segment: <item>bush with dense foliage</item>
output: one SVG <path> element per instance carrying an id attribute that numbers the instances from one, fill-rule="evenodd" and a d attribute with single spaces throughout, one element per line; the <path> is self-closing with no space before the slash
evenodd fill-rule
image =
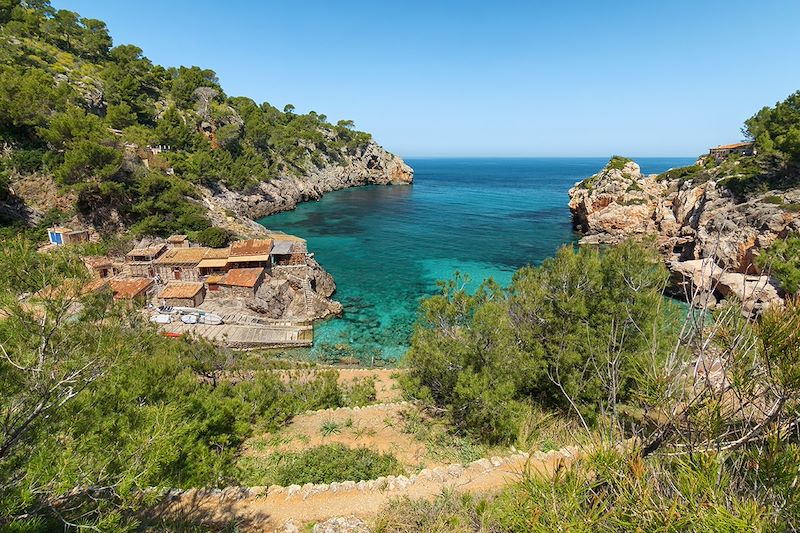
<path id="1" fill-rule="evenodd" d="M 781 102 L 776 103 L 774 107 L 765 107 L 746 121 L 744 130 L 748 137 L 755 141 L 759 150 L 766 152 L 778 152 L 783 154 L 794 163 L 800 164 L 800 91 L 794 93 Z"/>
<path id="2" fill-rule="evenodd" d="M 798 439 L 800 416 L 800 304 L 792 300 L 763 312 L 758 319 L 745 318 L 737 306 L 691 312 L 679 337 L 656 333 L 649 348 L 638 355 L 637 372 L 628 375 L 633 393 L 626 397 L 615 393 L 614 380 L 600 380 L 596 386 L 607 393 L 608 403 L 600 402 L 594 413 L 602 423 L 585 429 L 589 444 L 579 447 L 577 461 L 548 471 L 531 467 L 520 482 L 491 497 L 458 496 L 446 492 L 433 502 L 405 499 L 393 502 L 378 513 L 376 531 L 387 532 L 436 531 L 460 532 L 587 531 L 796 531 L 800 525 L 800 493 L 797 489 L 800 454 Z M 613 330 L 587 330 L 590 340 L 615 354 Z M 532 300 L 518 312 L 541 316 L 541 304 Z M 659 354 L 658 344 L 667 344 L 667 355 Z M 610 369 L 592 365 L 600 375 Z M 457 369 L 456 373 L 472 375 L 471 370 Z M 575 393 L 573 402 L 584 402 Z M 557 388 L 564 385 L 554 376 Z"/>
<path id="3" fill-rule="evenodd" d="M 505 291 L 489 280 L 474 293 L 467 292 L 460 278 L 441 284 L 442 293 L 424 301 L 406 360 L 409 370 L 406 386 L 408 394 L 430 402 L 449 414 L 458 429 L 487 442 L 508 442 L 516 436 L 523 405 L 532 403 L 580 415 L 589 423 L 604 409 L 629 397 L 635 388 L 640 355 L 655 348 L 655 336 L 669 338 L 671 327 L 669 307 L 661 295 L 668 274 L 652 247 L 630 242 L 603 252 L 588 248 L 565 247 L 538 267 L 524 267 L 516 273 L 509 288 Z M 614 380 L 611 398 L 605 385 L 608 379 Z"/>
<path id="4" fill-rule="evenodd" d="M 778 280 L 784 290 L 790 294 L 797 294 L 800 289 L 800 235 L 792 234 L 783 239 L 777 240 L 761 255 L 757 259 L 759 267 L 767 271 Z"/>
<path id="5" fill-rule="evenodd" d="M 277 453 L 267 458 L 258 458 L 254 460 L 242 462 L 242 478 L 247 484 L 264 486 L 272 484 L 287 486 L 294 484 L 302 485 L 306 483 L 330 483 L 336 481 L 355 481 L 375 479 L 382 476 L 403 474 L 402 466 L 393 455 L 380 453 L 364 448 L 348 448 L 342 444 L 336 443 L 312 448 L 301 452 Z"/>

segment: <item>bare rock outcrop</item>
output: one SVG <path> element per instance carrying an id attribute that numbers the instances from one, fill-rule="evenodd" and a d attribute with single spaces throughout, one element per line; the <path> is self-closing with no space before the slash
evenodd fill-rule
<path id="1" fill-rule="evenodd" d="M 711 258 L 684 261 L 669 262 L 673 280 L 673 294 L 685 299 L 696 307 L 715 308 L 720 302 L 734 300 L 741 303 L 745 314 L 757 314 L 772 306 L 779 306 L 783 303 L 777 281 L 765 275 L 751 275 L 735 272 L 730 272 L 721 267 Z"/>
<path id="2" fill-rule="evenodd" d="M 324 164 L 309 171 L 302 176 L 284 176 L 258 183 L 246 191 L 236 191 L 228 189 L 222 184 L 216 184 L 214 188 L 208 190 L 207 202 L 217 204 L 227 211 L 248 219 L 255 220 L 277 212 L 292 210 L 302 201 L 318 200 L 327 192 L 363 185 L 386 185 L 409 184 L 413 182 L 413 170 L 397 156 L 386 151 L 376 143 L 371 142 L 343 160 L 324 159 Z"/>
<path id="3" fill-rule="evenodd" d="M 755 260 L 762 251 L 776 240 L 800 229 L 800 188 L 751 194 L 745 199 L 739 198 L 720 182 L 723 176 L 700 182 L 654 175 L 643 175 L 635 162 L 613 160 L 594 176 L 577 183 L 569 192 L 574 227 L 584 234 L 581 244 L 614 244 L 632 236 L 653 236 L 672 271 L 678 274 L 674 279 L 681 286 L 677 290 L 685 292 L 683 282 L 691 282 L 692 287 L 700 287 L 705 299 L 713 300 L 733 295 L 745 303 L 745 307 L 757 311 L 770 305 L 780 297 L 775 282 L 761 272 Z M 712 269 L 718 270 L 720 275 L 711 276 Z"/>

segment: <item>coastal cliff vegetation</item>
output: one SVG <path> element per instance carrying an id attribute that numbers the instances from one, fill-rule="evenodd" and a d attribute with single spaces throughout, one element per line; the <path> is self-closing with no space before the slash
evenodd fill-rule
<path id="1" fill-rule="evenodd" d="M 574 421 L 572 442 L 582 442 L 583 457 L 575 464 L 558 468 L 553 477 L 529 471 L 520 483 L 495 495 L 478 497 L 445 492 L 433 502 L 401 499 L 382 510 L 377 531 L 788 531 L 800 526 L 800 494 L 796 489 L 800 455 L 798 432 L 800 418 L 800 307 L 795 301 L 765 311 L 758 320 L 744 318 L 738 305 L 686 314 L 661 297 L 667 274 L 653 245 L 628 241 L 604 251 L 566 247 L 540 266 L 520 269 L 506 291 L 487 281 L 474 295 L 464 290 L 460 278 L 441 284 L 441 293 L 425 301 L 407 358 L 409 370 L 405 393 L 429 406 L 431 412 L 449 420 L 455 430 L 480 442 L 505 442 L 527 450 L 532 441 L 530 429 L 543 412 Z"/>
<path id="2" fill-rule="evenodd" d="M 800 90 L 772 106 L 766 106 L 744 122 L 742 132 L 746 139 L 754 143 L 756 152 L 753 156 L 733 155 L 720 161 L 710 157 L 694 165 L 670 170 L 660 175 L 658 179 L 667 180 L 676 179 L 700 183 L 713 179 L 743 199 L 757 193 L 772 190 L 785 190 L 800 185 Z"/>
<path id="3" fill-rule="evenodd" d="M 369 134 L 355 130 L 351 120 L 331 124 L 325 115 L 314 112 L 299 115 L 290 104 L 281 109 L 243 97 L 227 96 L 214 71 L 196 66 L 164 67 L 153 64 L 136 45 L 114 45 L 104 22 L 50 6 L 49 2 L 8 0 L 0 9 L 0 202 L 14 198 L 14 183 L 24 177 L 52 176 L 61 196 L 68 198 L 67 205 L 54 206 L 47 222 L 77 215 L 98 227 L 130 227 L 136 235 L 165 235 L 189 232 L 198 242 L 227 240 L 219 231 L 209 233 L 212 223 L 194 185 L 214 186 L 217 182 L 232 190 L 245 190 L 257 183 L 283 175 L 299 176 L 330 162 L 343 161 L 372 142 Z"/>

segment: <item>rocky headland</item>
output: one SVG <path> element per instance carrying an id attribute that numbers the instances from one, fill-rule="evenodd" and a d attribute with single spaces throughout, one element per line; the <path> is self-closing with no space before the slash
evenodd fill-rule
<path id="1" fill-rule="evenodd" d="M 244 191 L 233 191 L 220 183 L 203 191 L 205 200 L 247 219 L 254 220 L 282 211 L 292 210 L 301 202 L 320 199 L 325 193 L 352 187 L 368 185 L 386 185 L 409 184 L 413 182 L 413 170 L 397 156 L 386 151 L 372 140 L 343 161 L 335 161 L 325 157 L 323 165 L 311 169 L 303 175 L 288 175 L 261 182 Z"/>
<path id="2" fill-rule="evenodd" d="M 756 258 L 774 241 L 800 229 L 800 188 L 751 193 L 744 197 L 737 196 L 725 184 L 726 176 L 711 172 L 700 172 L 696 179 L 687 179 L 679 174 L 643 175 L 638 164 L 631 160 L 615 157 L 598 173 L 576 184 L 569 192 L 569 204 L 575 228 L 583 234 L 580 244 L 616 244 L 629 237 L 653 236 L 673 276 L 672 292 L 697 305 L 705 304 L 713 307 L 722 301 L 734 297 L 743 302 L 746 311 L 756 312 L 781 301 L 782 291 L 778 283 L 759 267 Z"/>

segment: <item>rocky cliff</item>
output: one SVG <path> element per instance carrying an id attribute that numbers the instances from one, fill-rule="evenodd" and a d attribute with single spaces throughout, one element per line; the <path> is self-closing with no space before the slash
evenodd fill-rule
<path id="1" fill-rule="evenodd" d="M 584 234 L 582 244 L 613 244 L 631 236 L 651 235 L 655 238 L 660 250 L 675 276 L 677 289 L 683 293 L 703 293 L 704 298 L 712 303 L 738 293 L 737 298 L 747 300 L 747 306 L 757 310 L 777 300 L 779 291 L 775 282 L 761 272 L 755 261 L 760 252 L 774 241 L 800 229 L 800 188 L 751 194 L 745 199 L 739 198 L 721 183 L 723 176 L 704 181 L 670 177 L 669 173 L 661 175 L 643 175 L 637 163 L 616 157 L 600 172 L 576 184 L 569 192 L 569 204 L 575 227 Z M 722 290 L 722 273 L 726 273 L 725 284 L 729 289 Z M 719 273 L 712 276 L 711 271 L 716 269 Z"/>
<path id="2" fill-rule="evenodd" d="M 286 175 L 268 181 L 264 181 L 244 191 L 235 191 L 227 188 L 221 183 L 204 190 L 204 198 L 206 202 L 248 219 L 253 220 L 278 212 L 294 209 L 299 202 L 320 199 L 324 193 L 356 186 L 371 185 L 410 184 L 413 180 L 413 170 L 397 156 L 388 152 L 372 140 L 366 146 L 358 148 L 354 154 L 348 156 L 342 161 L 322 156 L 323 164 L 313 167 L 301 176 Z"/>

